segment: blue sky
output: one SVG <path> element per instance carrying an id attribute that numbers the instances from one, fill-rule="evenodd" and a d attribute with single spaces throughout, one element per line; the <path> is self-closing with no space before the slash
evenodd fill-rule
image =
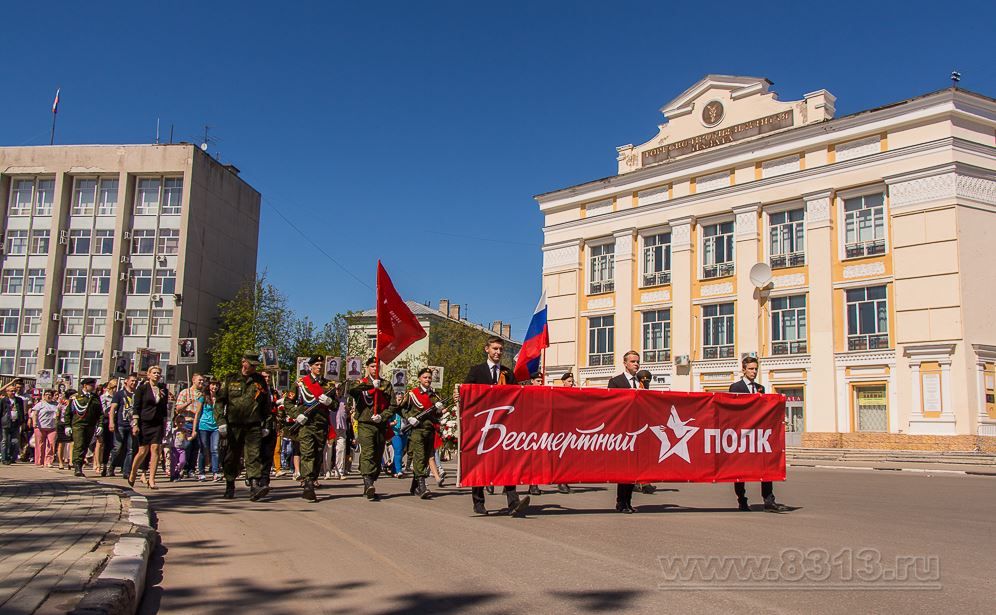
<path id="1" fill-rule="evenodd" d="M 289 298 L 292 308 L 322 323 L 335 312 L 372 307 L 376 259 L 381 258 L 404 297 L 435 304 L 441 296 L 468 306 L 471 321 L 511 321 L 515 338 L 522 336 L 540 291 L 542 220 L 532 195 L 614 174 L 616 145 L 643 142 L 655 133 L 660 107 L 709 72 L 768 77 L 783 101 L 823 87 L 836 95 L 839 116 L 947 87 L 950 70 L 961 70 L 963 87 L 996 97 L 995 4 L 988 2 L 816 3 L 502 2 L 143 3 L 10 3 L 4 9 L 5 86 L 0 101 L 0 145 L 47 144 L 51 101 L 56 87 L 62 87 L 57 143 L 140 143 L 153 141 L 157 116 L 166 136 L 172 123 L 176 140 L 199 141 L 205 124 L 212 126 L 213 151 L 264 195 L 259 266 Z M 289 217 L 366 286 L 305 243 L 276 211 Z"/>

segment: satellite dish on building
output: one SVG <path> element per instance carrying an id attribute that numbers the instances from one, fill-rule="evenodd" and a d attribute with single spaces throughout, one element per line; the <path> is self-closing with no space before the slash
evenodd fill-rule
<path id="1" fill-rule="evenodd" d="M 201 150 L 206 152 L 208 149 L 208 143 L 206 142 L 202 142 L 200 146 Z"/>
<path id="2" fill-rule="evenodd" d="M 752 266 L 749 273 L 749 277 L 751 282 L 756 288 L 761 289 L 767 286 L 772 280 L 772 272 L 770 266 L 762 261 Z"/>

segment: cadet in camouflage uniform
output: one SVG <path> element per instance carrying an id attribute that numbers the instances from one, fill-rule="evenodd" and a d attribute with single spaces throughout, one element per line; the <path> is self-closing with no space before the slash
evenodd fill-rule
<path id="1" fill-rule="evenodd" d="M 328 438 L 330 418 L 330 408 L 336 401 L 334 397 L 329 395 L 328 382 L 323 375 L 324 359 L 319 355 L 308 360 L 310 373 L 300 379 L 297 384 L 298 396 L 298 404 L 294 410 L 295 414 L 294 420 L 300 427 L 297 435 L 301 458 L 301 477 L 303 481 L 303 498 L 309 501 L 317 501 L 314 489 L 321 470 L 324 450 Z"/>
<path id="2" fill-rule="evenodd" d="M 100 422 L 102 415 L 102 406 L 98 396 L 93 394 L 96 383 L 94 378 L 85 378 L 80 381 L 81 389 L 70 401 L 67 415 L 68 427 L 67 432 L 72 435 L 73 442 L 72 457 L 75 476 L 84 476 L 83 470 L 84 462 L 89 445 Z"/>
<path id="3" fill-rule="evenodd" d="M 269 485 L 260 482 L 262 468 L 261 455 L 262 424 L 270 413 L 270 399 L 267 386 L 262 376 L 255 371 L 259 360 L 255 353 L 247 353 L 242 357 L 240 374 L 226 376 L 217 395 L 216 404 L 226 406 L 218 422 L 219 432 L 226 437 L 227 445 L 223 465 L 226 487 L 224 495 L 226 499 L 234 498 L 235 482 L 240 470 L 240 460 L 244 455 L 247 479 L 250 487 L 250 499 L 255 502 L 269 493 Z"/>
<path id="4" fill-rule="evenodd" d="M 359 470 L 364 480 L 364 493 L 368 500 L 374 501 L 378 500 L 374 484 L 379 476 L 386 442 L 386 433 L 389 428 L 389 423 L 394 414 L 390 404 L 393 398 L 392 388 L 389 382 L 375 377 L 377 370 L 376 359 L 372 357 L 366 361 L 367 374 L 349 393 L 354 399 L 357 424 L 356 438 L 360 448 L 360 465 Z"/>
<path id="5" fill-rule="evenodd" d="M 399 407 L 399 411 L 411 429 L 408 447 L 413 475 L 410 493 L 424 499 L 432 498 L 432 494 L 426 485 L 425 480 L 428 475 L 428 460 L 433 458 L 435 434 L 439 419 L 439 413 L 444 407 L 438 395 L 430 386 L 433 371 L 427 367 L 420 370 L 418 374 L 418 385 L 406 394 Z M 420 419 L 419 415 L 429 409 L 433 410 Z"/>

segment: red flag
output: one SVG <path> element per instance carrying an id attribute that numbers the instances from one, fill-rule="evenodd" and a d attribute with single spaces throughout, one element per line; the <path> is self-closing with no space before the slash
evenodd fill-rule
<path id="1" fill-rule="evenodd" d="M 389 363 L 416 341 L 426 336 L 426 332 L 415 316 L 396 291 L 390 278 L 380 262 L 378 260 L 377 287 L 377 340 L 376 344 L 377 358 L 385 363 Z"/>

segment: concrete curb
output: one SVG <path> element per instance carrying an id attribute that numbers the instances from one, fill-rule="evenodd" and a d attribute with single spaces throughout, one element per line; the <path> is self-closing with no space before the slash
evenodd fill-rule
<path id="1" fill-rule="evenodd" d="M 133 526 L 132 531 L 119 537 L 112 554 L 103 570 L 87 589 L 86 594 L 74 611 L 74 615 L 132 615 L 136 612 L 144 592 L 149 559 L 159 535 L 152 526 L 148 498 L 128 489 L 122 497 L 129 497 L 130 505 L 127 521 Z"/>
<path id="2" fill-rule="evenodd" d="M 786 467 L 799 467 L 820 469 L 874 471 L 905 472 L 923 474 L 945 474 L 996 477 L 996 472 L 964 470 L 913 468 L 879 467 L 867 466 L 841 466 L 812 464 L 788 463 Z"/>

